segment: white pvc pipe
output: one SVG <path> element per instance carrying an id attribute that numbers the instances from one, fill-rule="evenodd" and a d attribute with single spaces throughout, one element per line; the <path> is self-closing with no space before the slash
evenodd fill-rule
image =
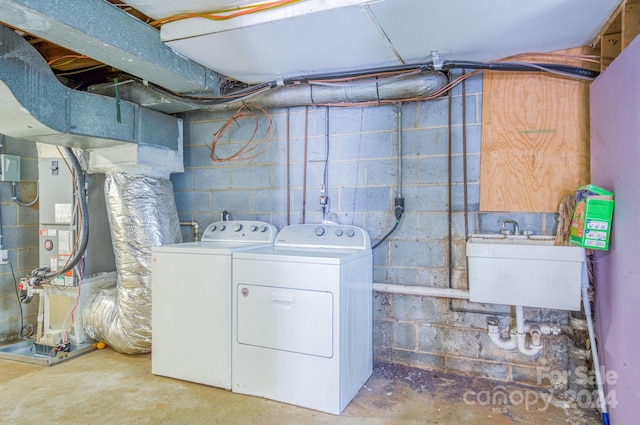
<path id="1" fill-rule="evenodd" d="M 422 296 L 461 299 L 469 299 L 469 291 L 460 289 L 403 285 L 392 284 L 374 283 L 373 290 L 378 292 Z M 497 346 L 504 349 L 511 350 L 518 348 L 521 353 L 531 356 L 538 354 L 542 348 L 543 345 L 526 347 L 526 334 L 524 320 L 524 313 L 523 306 L 516 306 L 516 311 L 517 331 L 516 335 L 511 334 L 511 338 L 508 341 L 501 338 L 499 332 L 488 332 L 489 336 L 492 342 Z"/>
<path id="2" fill-rule="evenodd" d="M 543 346 L 543 345 L 526 347 L 526 334 L 522 334 L 518 333 L 517 335 L 518 345 L 518 349 L 523 355 L 533 356 L 539 353 Z"/>
<path id="3" fill-rule="evenodd" d="M 520 334 L 524 334 L 525 332 L 524 319 L 524 311 L 523 306 L 519 306 L 517 305 L 515 306 L 516 312 L 516 325 L 517 333 Z"/>
<path id="4" fill-rule="evenodd" d="M 377 292 L 388 293 L 422 296 L 459 299 L 469 299 L 469 291 L 467 290 L 449 288 L 431 287 L 416 286 L 392 284 L 374 283 L 373 286 L 373 290 Z"/>
<path id="5" fill-rule="evenodd" d="M 526 335 L 524 321 L 524 311 L 523 306 L 515 306 L 516 310 L 516 323 L 517 341 L 517 345 L 518 349 L 522 354 L 532 356 L 538 354 L 541 349 L 543 345 L 526 347 Z"/>
<path id="6" fill-rule="evenodd" d="M 499 332 L 491 332 L 491 330 L 488 334 L 492 343 L 493 343 L 500 348 L 508 350 L 513 350 L 518 348 L 518 344 L 517 339 L 515 334 L 510 333 L 510 339 L 507 340 L 502 338 L 501 337 Z"/>
<path id="7" fill-rule="evenodd" d="M 509 341 L 500 337 L 500 333 L 496 325 L 489 325 L 488 334 L 492 342 L 499 347 L 508 350 L 513 350 L 517 348 L 522 354 L 530 356 L 538 354 L 542 348 L 542 345 L 532 345 L 529 347 L 526 346 L 526 330 L 524 320 L 524 310 L 523 306 L 515 306 L 516 310 L 516 333 L 511 332 Z"/>
<path id="8" fill-rule="evenodd" d="M 591 348 L 592 352 L 593 366 L 595 370 L 595 374 L 603 424 L 608 425 L 609 423 L 609 419 L 604 391 L 604 387 L 601 375 L 598 355 L 593 324 L 591 309 L 588 291 L 589 283 L 586 254 L 585 252 L 585 260 L 583 264 L 582 277 L 582 295 L 589 335 Z"/>

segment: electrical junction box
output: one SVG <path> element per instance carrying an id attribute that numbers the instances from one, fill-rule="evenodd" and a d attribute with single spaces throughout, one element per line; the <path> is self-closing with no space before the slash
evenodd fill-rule
<path id="1" fill-rule="evenodd" d="M 0 181 L 5 181 L 18 182 L 21 180 L 20 161 L 20 156 L 10 155 L 4 154 L 0 154 Z"/>

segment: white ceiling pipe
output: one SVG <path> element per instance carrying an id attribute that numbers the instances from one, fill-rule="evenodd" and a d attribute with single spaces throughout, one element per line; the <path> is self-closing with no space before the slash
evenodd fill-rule
<path id="1" fill-rule="evenodd" d="M 440 298 L 469 299 L 469 291 L 467 290 L 449 288 L 401 285 L 396 284 L 374 283 L 372 288 L 375 292 L 399 294 L 432 297 Z"/>

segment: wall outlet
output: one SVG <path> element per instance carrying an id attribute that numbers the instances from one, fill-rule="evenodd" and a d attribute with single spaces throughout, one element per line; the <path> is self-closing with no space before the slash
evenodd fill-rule
<path id="1" fill-rule="evenodd" d="M 8 262 L 8 250 L 0 250 L 0 264 L 7 264 Z"/>

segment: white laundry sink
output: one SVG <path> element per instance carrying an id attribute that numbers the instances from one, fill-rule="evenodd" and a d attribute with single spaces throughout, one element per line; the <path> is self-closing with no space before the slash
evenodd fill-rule
<path id="1" fill-rule="evenodd" d="M 556 309 L 579 310 L 581 298 L 581 280 L 582 266 L 585 256 L 584 248 L 569 246 L 553 246 L 554 237 L 540 236 L 510 236 L 491 234 L 472 235 L 467 241 L 466 252 L 468 263 L 470 301 L 482 303 L 503 304 Z"/>

